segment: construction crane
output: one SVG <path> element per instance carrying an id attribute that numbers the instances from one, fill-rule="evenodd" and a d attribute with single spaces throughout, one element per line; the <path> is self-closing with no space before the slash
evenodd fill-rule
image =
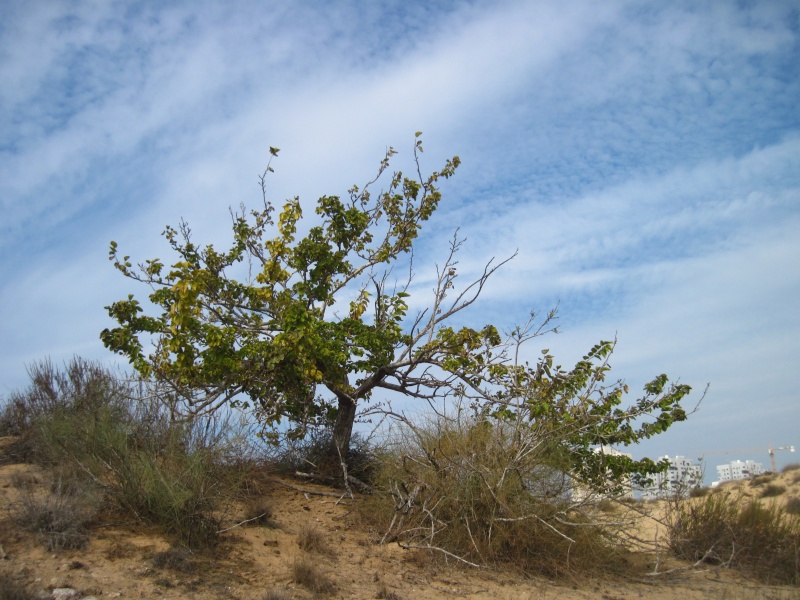
<path id="1" fill-rule="evenodd" d="M 764 452 L 765 448 L 761 447 L 762 448 L 737 449 L 731 450 L 713 451 L 703 452 L 699 458 L 702 463 L 706 455 L 735 454 L 739 454 L 759 452 Z M 772 472 L 777 472 L 775 452 L 787 450 L 791 452 L 795 452 L 795 446 L 791 445 L 781 446 L 774 449 L 771 444 L 766 450 L 770 457 Z"/>

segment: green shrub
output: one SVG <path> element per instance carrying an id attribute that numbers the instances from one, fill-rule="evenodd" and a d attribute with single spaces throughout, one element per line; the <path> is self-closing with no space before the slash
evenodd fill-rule
<path id="1" fill-rule="evenodd" d="M 760 580 L 771 583 L 800 584 L 800 564 L 797 559 L 800 546 L 800 520 L 793 516 L 787 515 L 774 504 L 766 507 L 756 500 L 747 501 L 728 492 L 709 495 L 700 501 L 683 502 L 675 507 L 669 530 L 669 542 L 671 550 L 679 557 L 693 562 L 698 561 L 728 566 Z"/>
<path id="2" fill-rule="evenodd" d="M 212 548 L 217 540 L 220 522 L 213 516 L 220 503 L 231 500 L 231 490 L 237 488 L 242 472 L 241 441 L 245 437 L 240 427 L 230 416 L 176 420 L 174 408 L 158 390 L 144 382 L 127 383 L 101 367 L 76 358 L 62 370 L 55 369 L 48 361 L 30 367 L 31 384 L 28 389 L 14 395 L 23 434 L 29 440 L 30 456 L 46 465 L 72 465 L 73 472 L 101 486 L 110 505 L 158 526 L 182 543 L 194 549 Z"/>

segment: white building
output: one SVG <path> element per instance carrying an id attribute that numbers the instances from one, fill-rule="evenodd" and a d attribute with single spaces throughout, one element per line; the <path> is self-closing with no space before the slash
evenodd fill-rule
<path id="1" fill-rule="evenodd" d="M 764 473 L 765 469 L 761 463 L 750 460 L 742 461 L 738 459 L 726 464 L 717 466 L 716 468 L 718 475 L 718 483 L 729 481 L 746 479 Z"/>
<path id="2" fill-rule="evenodd" d="M 669 496 L 677 494 L 687 494 L 690 490 L 701 486 L 703 477 L 701 466 L 696 460 L 680 456 L 671 457 L 666 456 L 659 458 L 659 462 L 665 459 L 669 461 L 669 466 L 666 472 L 652 475 L 653 484 L 643 489 L 643 498 L 656 498 Z"/>

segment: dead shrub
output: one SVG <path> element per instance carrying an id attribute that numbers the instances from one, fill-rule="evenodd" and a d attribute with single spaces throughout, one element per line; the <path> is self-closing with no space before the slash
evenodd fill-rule
<path id="1" fill-rule="evenodd" d="M 800 463 L 790 463 L 786 465 L 785 465 L 781 471 L 781 473 L 787 473 L 792 471 L 796 471 L 800 470 Z"/>
<path id="2" fill-rule="evenodd" d="M 406 548 L 428 550 L 431 556 L 482 566 L 506 565 L 524 572 L 560 577 L 578 572 L 619 571 L 628 569 L 627 553 L 620 545 L 609 543 L 615 525 L 626 521 L 622 515 L 585 510 L 591 500 L 573 500 L 571 482 L 563 455 L 558 446 L 540 438 L 526 437 L 503 426 L 485 421 L 439 419 L 425 424 L 409 423 L 398 432 L 394 453 L 386 453 L 380 477 L 375 480 L 384 492 L 360 504 L 364 521 L 380 524 L 383 530 L 382 543 L 395 542 Z"/>
<path id="3" fill-rule="evenodd" d="M 158 553 L 153 557 L 152 562 L 155 567 L 159 569 L 166 569 L 183 573 L 189 573 L 195 570 L 195 563 L 190 559 L 190 554 L 186 549 L 179 547 L 174 547 Z"/>
<path id="4" fill-rule="evenodd" d="M 747 575 L 768 583 L 800 584 L 800 562 L 797 557 L 800 546 L 800 520 L 792 515 L 787 515 L 775 504 L 766 507 L 756 500 L 749 500 L 726 492 L 705 497 L 699 501 L 681 502 L 674 506 L 669 531 L 669 546 L 678 557 L 691 561 L 720 565 L 736 569 Z"/>
<path id="5" fill-rule="evenodd" d="M 322 594 L 326 595 L 333 594 L 337 589 L 334 581 L 330 578 L 318 567 L 316 563 L 307 558 L 299 558 L 293 563 L 292 574 L 293 581 L 303 586 L 311 592 L 317 594 Z"/>
<path id="6" fill-rule="evenodd" d="M 37 535 L 48 551 L 56 551 L 68 549 L 83 549 L 89 540 L 88 525 L 97 512 L 97 498 L 90 493 L 65 484 L 59 477 L 50 491 L 37 494 L 31 487 L 27 489 L 22 500 L 13 510 L 14 519 L 19 527 Z"/>

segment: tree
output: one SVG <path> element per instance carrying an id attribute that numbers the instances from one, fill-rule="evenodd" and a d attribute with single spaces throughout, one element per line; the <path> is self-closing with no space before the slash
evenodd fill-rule
<path id="1" fill-rule="evenodd" d="M 380 388 L 416 397 L 433 398 L 451 387 L 460 374 L 430 370 L 443 364 L 456 349 L 451 330 L 442 338 L 442 324 L 476 300 L 490 275 L 501 265 L 490 261 L 481 275 L 445 306 L 446 299 L 456 277 L 455 254 L 461 242 L 454 236 L 449 257 L 440 272 L 432 306 L 408 324 L 406 299 L 411 273 L 403 285 L 389 285 L 392 267 L 402 255 L 410 255 L 422 224 L 432 216 L 440 201 L 439 180 L 451 177 L 460 163 L 458 156 L 448 160 L 443 168 L 423 178 L 420 168 L 421 141 L 419 132 L 414 147 L 416 178 L 394 172 L 385 191 L 373 194 L 372 189 L 386 173 L 395 150 L 389 148 L 374 179 L 363 187 L 353 186 L 345 200 L 337 196 L 322 196 L 315 210 L 321 221 L 300 238 L 297 231 L 303 215 L 298 197 L 288 201 L 278 215 L 267 198 L 266 179 L 279 149 L 270 148 L 270 161 L 260 178 L 263 206 L 260 210 L 232 212 L 233 245 L 226 252 L 195 244 L 185 221 L 176 228 L 167 226 L 164 235 L 179 259 L 168 268 L 157 257 L 133 266 L 128 255 L 120 258 L 116 242 L 111 242 L 109 258 L 123 275 L 153 288 L 149 300 L 161 313 L 148 316 L 133 294 L 105 308 L 119 326 L 103 330 L 100 337 L 107 348 L 126 357 L 142 376 L 156 378 L 197 411 L 212 411 L 227 403 L 253 408 L 265 425 L 288 421 L 299 436 L 311 421 L 322 419 L 333 423 L 332 455 L 346 456 L 358 405 Z M 467 327 L 457 334 L 465 340 L 481 336 Z M 153 338 L 153 352 L 144 352 L 143 337 Z"/>
<path id="2" fill-rule="evenodd" d="M 410 259 L 417 234 L 440 204 L 439 181 L 453 176 L 460 162 L 457 156 L 447 161 L 442 169 L 423 178 L 420 165 L 421 144 L 419 132 L 414 145 L 415 178 L 393 172 L 384 191 L 373 194 L 371 189 L 385 176 L 395 151 L 389 148 L 374 179 L 361 188 L 353 186 L 346 199 L 325 195 L 317 201 L 318 224 L 308 227 L 305 236 L 297 234 L 303 215 L 298 197 L 288 201 L 278 215 L 267 198 L 266 180 L 279 149 L 270 148 L 271 159 L 260 178 L 263 206 L 260 210 L 232 212 L 233 245 L 226 251 L 194 244 L 188 224 L 165 228 L 164 235 L 178 259 L 169 268 L 157 257 L 134 266 L 127 255 L 120 258 L 116 242 L 111 242 L 109 258 L 125 276 L 152 287 L 148 298 L 158 314 L 149 315 L 133 295 L 106 308 L 119 325 L 100 333 L 106 348 L 125 356 L 142 376 L 158 380 L 196 412 L 213 411 L 229 402 L 253 410 L 265 425 L 290 422 L 293 435 L 302 435 L 308 423 L 322 421 L 332 424 L 331 459 L 345 464 L 357 408 L 379 389 L 429 401 L 452 396 L 471 400 L 501 416 L 526 381 L 538 376 L 566 389 L 578 384 L 551 371 L 550 357 L 531 373 L 508 356 L 512 348 L 518 357 L 520 344 L 546 331 L 554 313 L 533 333 L 526 327 L 504 340 L 495 326 L 453 328 L 448 323 L 477 299 L 492 274 L 511 257 L 498 262 L 490 260 L 477 278 L 457 290 L 457 254 L 463 242 L 454 234 L 445 263 L 437 268 L 438 278 L 429 307 L 409 317 L 407 299 L 412 270 L 399 285 L 390 281 L 393 268 L 404 255 Z M 625 418 L 581 430 L 580 448 L 594 443 L 634 441 L 635 436 L 623 435 Z M 656 422 L 666 425 L 681 418 L 678 402 L 689 388 L 680 387 L 648 401 L 639 412 L 662 411 Z M 545 402 L 529 406 L 532 417 L 549 410 Z M 153 339 L 153 351 L 145 353 L 143 337 Z M 581 374 L 584 384 L 591 374 Z"/>

